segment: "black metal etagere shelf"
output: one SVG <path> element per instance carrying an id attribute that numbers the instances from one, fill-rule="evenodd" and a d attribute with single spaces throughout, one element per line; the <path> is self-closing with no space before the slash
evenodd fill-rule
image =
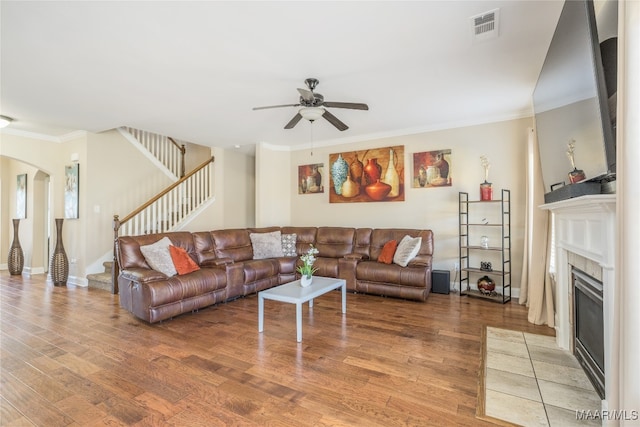
<path id="1" fill-rule="evenodd" d="M 510 302 L 511 298 L 511 230 L 510 190 L 502 189 L 500 200 L 469 200 L 468 192 L 459 192 L 459 259 L 460 273 L 459 277 L 460 295 L 480 298 L 502 303 Z M 492 230 L 500 235 L 500 245 L 485 246 L 476 243 L 482 232 L 479 230 Z M 487 292 L 471 286 L 471 278 L 478 279 L 485 275 L 490 277 L 496 284 L 496 292 Z M 501 268 L 497 269 L 482 269 L 480 263 L 477 259 L 482 256 L 500 258 Z M 480 218 L 484 212 L 491 219 Z M 501 210 L 499 215 L 495 212 L 498 208 Z M 483 212 L 473 212 L 477 208 Z"/>

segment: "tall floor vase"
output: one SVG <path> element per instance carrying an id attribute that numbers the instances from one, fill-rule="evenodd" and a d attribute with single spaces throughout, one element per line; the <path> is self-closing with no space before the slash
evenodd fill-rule
<path id="1" fill-rule="evenodd" d="M 14 233 L 13 241 L 9 252 L 8 259 L 8 265 L 9 271 L 11 275 L 21 275 L 24 265 L 24 256 L 19 239 L 19 225 L 20 219 L 12 219 L 13 223 Z"/>
<path id="2" fill-rule="evenodd" d="M 69 264 L 62 240 L 62 228 L 64 219 L 60 218 L 55 218 L 56 226 L 56 243 L 50 266 L 50 272 L 52 280 L 55 286 L 66 286 L 69 272 Z"/>

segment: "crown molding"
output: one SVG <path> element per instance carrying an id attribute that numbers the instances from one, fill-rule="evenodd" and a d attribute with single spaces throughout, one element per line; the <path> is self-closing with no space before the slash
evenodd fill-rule
<path id="1" fill-rule="evenodd" d="M 315 141 L 312 143 L 306 143 L 302 145 L 288 146 L 289 151 L 293 151 L 308 150 L 313 147 L 317 148 L 334 146 L 365 141 L 404 136 L 437 131 L 468 127 L 501 122 L 526 118 L 530 118 L 534 115 L 529 111 L 522 111 L 515 113 L 487 117 L 477 120 L 466 120 L 451 122 L 445 122 L 427 126 L 408 128 L 384 132 L 373 133 L 364 135 L 320 141 Z M 274 145 L 263 143 L 270 148 Z"/>
<path id="2" fill-rule="evenodd" d="M 44 141 L 58 143 L 62 143 L 70 141 L 79 138 L 86 137 L 87 132 L 82 130 L 73 131 L 59 136 L 48 135 L 42 133 L 26 131 L 17 129 L 13 129 L 9 127 L 9 128 L 2 129 L 1 133 L 16 136 L 27 138 L 36 139 Z"/>

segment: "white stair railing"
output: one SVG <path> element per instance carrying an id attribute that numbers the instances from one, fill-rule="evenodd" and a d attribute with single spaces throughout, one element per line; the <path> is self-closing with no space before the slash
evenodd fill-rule
<path id="1" fill-rule="evenodd" d="M 116 244 L 119 236 L 137 235 L 168 232 L 173 230 L 183 220 L 206 202 L 213 197 L 212 182 L 214 157 L 212 157 L 191 172 L 122 219 L 118 215 L 114 215 L 114 252 L 112 273 L 114 286 L 114 293 L 117 293 L 117 278 L 119 271 L 116 255 Z"/>
<path id="2" fill-rule="evenodd" d="M 123 127 L 128 132 L 148 151 L 170 171 L 177 178 L 183 177 L 185 173 L 185 163 L 184 158 L 186 149 L 184 144 L 180 145 L 173 138 L 129 127 Z"/>

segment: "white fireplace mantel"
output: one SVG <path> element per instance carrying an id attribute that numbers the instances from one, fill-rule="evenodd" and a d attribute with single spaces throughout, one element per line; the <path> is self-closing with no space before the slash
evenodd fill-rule
<path id="1" fill-rule="evenodd" d="M 555 298 L 556 310 L 556 342 L 562 349 L 572 350 L 573 328 L 571 294 L 571 272 L 568 260 L 571 253 L 579 255 L 599 265 L 602 269 L 605 360 L 605 395 L 610 396 L 609 387 L 613 382 L 611 376 L 614 372 L 612 364 L 615 334 L 615 300 L 616 224 L 616 194 L 607 194 L 603 195 L 590 195 L 542 205 L 541 208 L 552 212 L 554 230 L 556 290 Z"/>

